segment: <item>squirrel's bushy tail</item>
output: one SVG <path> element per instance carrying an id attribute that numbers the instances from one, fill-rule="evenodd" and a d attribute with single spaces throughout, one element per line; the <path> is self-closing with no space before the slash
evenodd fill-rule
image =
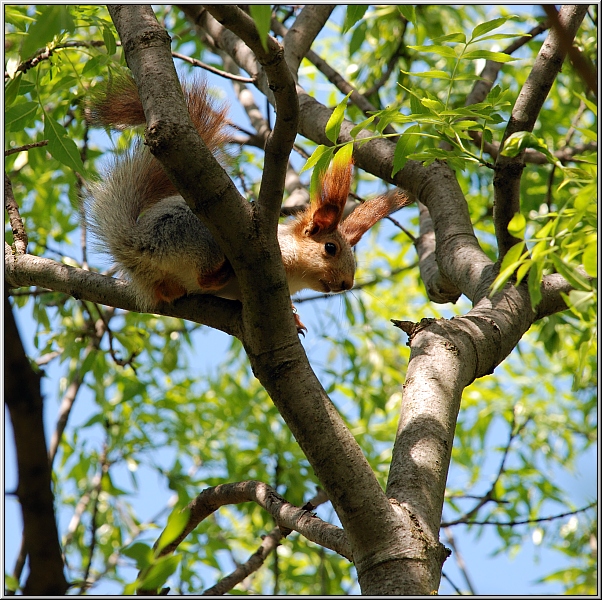
<path id="1" fill-rule="evenodd" d="M 137 87 L 132 77 L 124 73 L 118 73 L 106 81 L 99 84 L 92 89 L 86 102 L 85 115 L 88 122 L 94 126 L 108 127 L 119 130 L 146 124 L 146 120 Z M 226 128 L 227 124 L 227 105 L 219 105 L 211 95 L 204 80 L 197 78 L 182 84 L 182 89 L 192 121 L 204 142 L 212 152 L 219 154 L 229 138 Z"/>
<path id="2" fill-rule="evenodd" d="M 100 241 L 103 249 L 111 254 L 123 266 L 130 267 L 135 256 L 133 252 L 136 244 L 133 234 L 140 216 L 143 212 L 164 198 L 174 195 L 173 185 L 164 175 L 163 169 L 157 169 L 157 161 L 141 143 L 136 143 L 133 147 L 115 156 L 107 167 L 105 175 L 87 185 L 88 191 L 85 200 L 86 220 L 90 229 Z"/>
<path id="3" fill-rule="evenodd" d="M 128 150 L 116 155 L 108 165 L 103 176 L 88 186 L 88 193 L 85 201 L 87 221 L 92 231 L 117 262 L 129 269 L 135 268 L 139 244 L 132 235 L 141 214 L 162 200 L 179 194 L 162 167 L 142 142 L 138 141 Z M 124 73 L 119 73 L 93 88 L 87 100 L 85 112 L 87 121 L 92 125 L 120 130 L 145 124 L 145 116 L 136 85 L 132 77 Z M 209 93 L 202 79 L 183 84 L 182 88 L 191 118 L 201 138 L 218 159 L 225 159 L 224 145 L 228 141 L 226 107 L 217 105 Z"/>

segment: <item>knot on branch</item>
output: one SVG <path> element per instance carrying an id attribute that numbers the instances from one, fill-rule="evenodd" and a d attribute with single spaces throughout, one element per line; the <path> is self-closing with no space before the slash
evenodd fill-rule
<path id="1" fill-rule="evenodd" d="M 431 318 L 424 318 L 418 323 L 410 321 L 391 319 L 391 322 L 397 327 L 401 329 L 408 335 L 407 345 L 410 346 L 413 338 L 417 333 L 429 326 L 433 323 L 437 321 L 437 319 Z"/>

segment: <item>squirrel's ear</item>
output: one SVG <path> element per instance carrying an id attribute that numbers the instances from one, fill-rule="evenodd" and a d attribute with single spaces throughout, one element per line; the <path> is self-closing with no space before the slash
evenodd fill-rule
<path id="1" fill-rule="evenodd" d="M 340 228 L 341 233 L 348 242 L 351 247 L 357 244 L 365 232 L 381 219 L 395 211 L 410 204 L 413 200 L 408 197 L 403 191 L 397 189 L 386 194 L 363 203 L 356 207 L 350 215 L 341 223 Z"/>
<path id="2" fill-rule="evenodd" d="M 309 224 L 306 230 L 309 236 L 319 233 L 331 233 L 336 230 L 342 218 L 345 205 L 350 191 L 352 174 L 352 158 L 337 159 L 336 154 L 332 164 L 329 169 L 321 178 L 316 194 L 311 199 Z"/>

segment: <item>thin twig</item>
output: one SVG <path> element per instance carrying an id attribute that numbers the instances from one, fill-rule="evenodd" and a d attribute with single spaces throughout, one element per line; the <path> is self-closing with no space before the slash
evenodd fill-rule
<path id="1" fill-rule="evenodd" d="M 447 540 L 451 548 L 458 567 L 472 596 L 477 594 L 470 578 L 464 561 L 462 555 L 459 551 L 452 532 L 450 528 L 444 528 Z"/>
<path id="2" fill-rule="evenodd" d="M 514 412 L 513 414 L 508 440 L 505 446 L 502 458 L 496 475 L 487 493 L 481 497 L 478 503 L 462 517 L 451 522 L 442 525 L 442 527 L 446 527 L 460 523 L 465 523 L 480 510 L 480 508 L 490 501 L 494 501 L 495 488 L 505 469 L 505 464 L 513 441 L 520 433 L 531 419 L 527 418 L 524 423 L 516 427 L 516 420 Z"/>
<path id="3" fill-rule="evenodd" d="M 506 526 L 513 526 L 551 521 L 581 513 L 586 511 L 598 505 L 596 500 L 588 505 L 577 510 L 566 512 L 551 516 L 531 519 L 519 520 L 503 522 L 495 521 L 458 521 L 447 524 L 442 522 L 442 527 L 446 527 L 458 524 L 473 525 L 483 525 Z"/>
<path id="4" fill-rule="evenodd" d="M 236 75 L 227 72 L 216 68 L 208 64 L 183 54 L 172 51 L 172 56 L 188 63 L 192 65 L 203 69 L 224 78 L 245 83 L 256 83 L 256 80 L 253 78 Z"/>
<path id="5" fill-rule="evenodd" d="M 32 148 L 40 147 L 48 145 L 49 141 L 47 140 L 44 140 L 29 144 L 28 144 L 15 148 L 11 148 L 4 151 L 5 157 L 23 151 L 27 151 Z"/>

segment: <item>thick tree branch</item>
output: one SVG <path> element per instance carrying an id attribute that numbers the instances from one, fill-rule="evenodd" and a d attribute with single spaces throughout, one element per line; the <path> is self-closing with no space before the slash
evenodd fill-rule
<path id="1" fill-rule="evenodd" d="M 492 299 L 485 297 L 466 315 L 448 320 L 434 320 L 416 331 L 410 340 L 411 352 L 404 389 L 400 423 L 393 452 L 387 494 L 412 510 L 433 539 L 437 539 L 441 518 L 447 474 L 451 457 L 456 422 L 463 390 L 476 378 L 490 373 L 511 351 L 534 321 L 528 291 L 523 287 L 508 286 Z"/>
<path id="2" fill-rule="evenodd" d="M 558 16 L 562 29 L 562 34 L 558 28 L 552 29 L 543 44 L 531 71 L 518 96 L 502 140 L 502 146 L 510 135 L 519 132 L 531 132 L 545 100 L 561 68 L 567 53 L 566 43 L 571 43 L 587 11 L 588 5 L 567 5 L 562 7 Z M 494 189 L 494 223 L 500 259 L 515 244 L 521 241 L 508 233 L 508 225 L 514 214 L 520 212 L 520 183 L 524 164 L 524 156 L 522 152 L 517 157 L 507 157 L 499 154 L 495 164 Z"/>
<path id="3" fill-rule="evenodd" d="M 43 401 L 40 391 L 40 376 L 32 370 L 24 350 L 8 298 L 5 292 L 4 302 L 5 332 L 4 371 L 6 375 L 5 386 L 5 397 L 11 420 L 16 448 L 18 475 L 17 495 L 21 506 L 23 521 L 24 550 L 29 559 L 29 575 L 23 589 L 24 595 L 44 596 L 65 594 L 68 586 L 63 570 L 63 563 L 54 510 L 54 500 L 43 423 Z"/>
<path id="4" fill-rule="evenodd" d="M 283 38 L 283 44 L 285 51 L 285 57 L 291 71 L 295 74 L 295 78 L 302 60 L 307 54 L 313 42 L 328 20 L 336 5 L 320 4 L 305 5 Z M 276 31 L 280 36 L 281 32 Z"/>
<path id="5" fill-rule="evenodd" d="M 449 279 L 442 274 L 437 263 L 436 256 L 436 238 L 431 217 L 425 205 L 421 203 L 419 204 L 420 218 L 420 235 L 415 244 L 416 249 L 419 259 L 419 267 L 422 280 L 426 288 L 427 294 L 431 301 L 439 303 L 445 303 L 449 302 L 454 303 L 459 299 L 461 292 L 453 285 Z"/>
<path id="6" fill-rule="evenodd" d="M 568 294 L 574 289 L 570 283 L 561 275 L 554 273 L 543 277 L 541 288 L 542 298 L 536 309 L 535 319 L 540 319 L 563 311 L 568 308 L 562 294 Z M 587 279 L 591 279 L 582 267 L 576 269 L 581 275 Z"/>
<path id="7" fill-rule="evenodd" d="M 129 282 L 61 264 L 49 259 L 28 255 L 13 257 L 9 247 L 5 255 L 5 282 L 8 287 L 25 287 L 35 285 L 45 287 L 54 291 L 63 292 L 75 298 L 135 312 L 139 311 L 135 296 L 131 291 Z M 236 337 L 241 337 L 241 314 L 240 303 L 223 299 L 208 295 L 196 295 L 183 298 L 173 303 L 157 307 L 156 314 L 186 319 L 218 329 Z"/>
<path id="8" fill-rule="evenodd" d="M 268 51 L 264 50 L 253 21 L 247 14 L 235 6 L 223 5 L 211 5 L 206 8 L 219 22 L 238 35 L 251 49 L 264 69 L 268 78 L 270 88 L 274 95 L 277 118 L 272 132 L 268 138 L 265 149 L 264 173 L 268 173 L 270 177 L 262 177 L 258 200 L 259 227 L 276 228 L 284 191 L 284 184 L 288 161 L 296 136 L 299 110 L 293 77 L 284 59 L 284 51 L 275 39 L 268 37 Z"/>
<path id="9" fill-rule="evenodd" d="M 542 7 L 548 17 L 552 27 L 558 30 L 559 40 L 564 52 L 568 54 L 569 58 L 575 69 L 592 94 L 597 98 L 598 94 L 597 74 L 594 67 L 588 59 L 579 50 L 573 43 L 573 39 L 574 35 L 560 19 L 558 11 L 554 5 L 549 5 L 543 4 Z"/>

